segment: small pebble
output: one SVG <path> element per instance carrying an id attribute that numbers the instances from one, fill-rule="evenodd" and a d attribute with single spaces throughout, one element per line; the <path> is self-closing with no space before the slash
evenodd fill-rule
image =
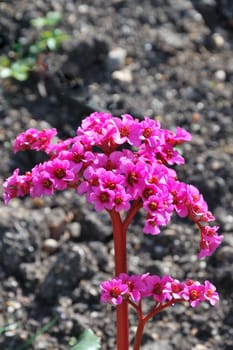
<path id="1" fill-rule="evenodd" d="M 55 252 L 58 248 L 59 246 L 59 242 L 54 239 L 50 238 L 45 240 L 43 245 L 44 249 L 47 253 L 51 253 Z"/>
<path id="2" fill-rule="evenodd" d="M 112 72 L 118 70 L 119 70 L 124 67 L 125 63 L 126 55 L 126 50 L 120 47 L 116 48 L 115 48 L 109 52 L 107 59 L 107 64 L 108 70 Z"/>
<path id="3" fill-rule="evenodd" d="M 212 40 L 214 45 L 216 49 L 222 49 L 224 47 L 225 41 L 223 37 L 218 33 L 214 33 L 212 36 Z"/>
<path id="4" fill-rule="evenodd" d="M 68 229 L 72 238 L 76 238 L 80 237 L 81 230 L 81 226 L 80 223 L 76 222 L 72 222 L 67 225 L 67 229 Z"/>
<path id="5" fill-rule="evenodd" d="M 131 83 L 133 78 L 132 79 L 132 74 L 129 70 L 123 69 L 125 70 L 118 70 L 113 72 L 112 74 L 112 78 L 119 81 L 126 83 Z"/>
<path id="6" fill-rule="evenodd" d="M 224 70 L 217 70 L 215 73 L 215 78 L 219 81 L 225 81 L 226 79 L 226 74 Z"/>

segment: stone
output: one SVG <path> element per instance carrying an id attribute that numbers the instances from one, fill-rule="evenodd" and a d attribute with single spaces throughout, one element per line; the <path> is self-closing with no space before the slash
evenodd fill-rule
<path id="1" fill-rule="evenodd" d="M 225 41 L 222 35 L 216 32 L 216 33 L 213 34 L 211 38 L 212 40 L 212 42 L 215 48 L 218 49 L 223 49 L 224 45 L 225 45 Z"/>
<path id="2" fill-rule="evenodd" d="M 54 303 L 58 297 L 64 293 L 71 292 L 74 288 L 78 286 L 81 279 L 89 279 L 95 274 L 98 269 L 96 260 L 94 256 L 90 250 L 87 245 L 81 244 L 76 244 L 72 242 L 68 242 L 67 244 L 63 244 L 61 252 L 57 256 L 56 260 L 51 260 L 51 264 L 48 269 L 47 274 L 42 282 L 38 291 L 38 297 L 43 299 L 50 303 Z"/>
<path id="3" fill-rule="evenodd" d="M 122 69 L 124 70 L 117 70 L 112 73 L 112 78 L 119 81 L 124 83 L 128 83 L 128 84 L 132 82 L 133 79 L 131 71 L 127 69 Z"/>
<path id="4" fill-rule="evenodd" d="M 215 76 L 216 80 L 221 81 L 225 81 L 226 79 L 226 72 L 223 70 L 218 70 L 215 72 Z"/>
<path id="5" fill-rule="evenodd" d="M 111 72 L 122 69 L 124 66 L 127 53 L 125 49 L 120 47 L 117 47 L 109 51 L 107 58 L 107 67 L 110 72 Z"/>
<path id="6" fill-rule="evenodd" d="M 57 250 L 59 246 L 59 242 L 57 240 L 50 238 L 45 240 L 43 246 L 44 250 L 48 253 L 53 253 Z"/>

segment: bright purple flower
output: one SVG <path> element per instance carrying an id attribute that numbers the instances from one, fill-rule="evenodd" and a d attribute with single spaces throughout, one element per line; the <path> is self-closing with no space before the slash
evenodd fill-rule
<path id="1" fill-rule="evenodd" d="M 126 158 L 123 158 L 122 161 L 120 168 L 121 173 L 125 176 L 126 192 L 130 194 L 132 196 L 132 200 L 137 198 L 138 194 L 141 192 L 141 188 L 144 187 L 144 180 L 146 172 L 145 165 L 144 163 L 139 161 L 135 164 L 130 160 Z"/>
<path id="2" fill-rule="evenodd" d="M 109 171 L 114 171 L 118 172 L 121 162 L 121 157 L 123 156 L 123 152 L 121 151 L 114 151 L 108 156 L 104 154 L 98 154 L 95 156 L 101 159 L 98 159 L 98 166 L 104 168 Z"/>
<path id="3" fill-rule="evenodd" d="M 128 292 L 128 285 L 123 283 L 122 282 L 121 280 L 117 279 L 112 279 L 114 280 L 102 282 L 100 286 L 101 288 L 101 302 L 106 303 L 110 303 L 116 305 L 118 305 L 122 303 L 124 297 Z"/>
<path id="4" fill-rule="evenodd" d="M 183 283 L 176 279 L 175 279 L 171 281 L 166 283 L 166 285 L 164 289 L 164 292 L 169 293 L 173 299 L 178 300 L 182 299 L 182 294 L 184 287 L 184 283 Z"/>
<path id="5" fill-rule="evenodd" d="M 107 170 L 103 168 L 100 168 L 96 170 L 96 174 L 99 180 L 99 186 L 104 189 L 116 190 L 118 184 L 119 185 L 124 185 L 124 176 L 119 174 L 117 174 L 112 171 L 107 171 Z"/>
<path id="6" fill-rule="evenodd" d="M 173 281 L 172 277 L 167 275 L 166 275 L 161 278 L 159 276 L 155 275 L 149 275 L 145 280 L 146 288 L 146 292 L 148 296 L 152 296 L 155 301 L 162 303 L 166 301 L 168 301 L 172 299 L 170 292 L 166 289 L 167 283 L 169 283 Z"/>
<path id="7" fill-rule="evenodd" d="M 83 195 L 81 194 L 86 193 L 87 202 L 92 203 L 92 200 L 90 199 L 90 195 L 93 191 L 96 188 L 100 186 L 99 175 L 98 177 L 97 171 L 103 168 L 97 168 L 92 166 L 88 166 L 84 171 L 83 173 L 83 177 L 84 179 L 80 184 L 77 189 L 78 194 Z"/>
<path id="8" fill-rule="evenodd" d="M 190 305 L 193 307 L 197 307 L 201 301 L 204 301 L 204 286 L 199 283 L 200 282 L 195 282 L 191 280 L 187 280 L 185 283 L 184 289 L 182 293 L 182 296 L 184 300 L 189 301 Z"/>
<path id="9" fill-rule="evenodd" d="M 40 165 L 33 168 L 32 173 L 32 182 L 30 190 L 30 193 L 31 197 L 41 197 L 44 195 L 53 195 L 55 190 L 54 183 L 55 182 L 48 171 L 44 170 L 43 165 Z"/>
<path id="10" fill-rule="evenodd" d="M 163 144 L 164 142 L 163 132 L 161 130 L 159 121 L 156 121 L 151 119 L 147 117 L 144 117 L 144 119 L 140 124 L 140 138 L 145 144 L 151 148 L 155 148 L 159 145 Z"/>
<path id="11" fill-rule="evenodd" d="M 131 300 L 135 302 L 139 302 L 141 299 L 143 293 L 145 293 L 146 289 L 145 283 L 143 281 L 142 276 L 138 275 L 134 275 L 130 276 L 124 273 L 123 273 L 118 276 L 118 277 L 122 282 L 128 286 L 128 291 L 127 293 Z"/>
<path id="12" fill-rule="evenodd" d="M 105 209 L 109 210 L 113 209 L 114 205 L 114 199 L 115 195 L 114 191 L 108 189 L 102 190 L 98 187 L 95 188 L 94 187 L 92 193 L 91 191 L 88 197 L 89 201 L 94 204 L 94 207 L 97 212 L 101 211 Z"/>
<path id="13" fill-rule="evenodd" d="M 209 227 L 211 226 L 203 226 L 201 230 L 200 253 L 199 251 L 198 257 L 201 258 L 203 257 L 212 255 L 213 253 L 221 243 L 223 238 L 223 235 L 219 235 L 218 236 L 217 231 L 219 227 L 217 226 Z"/>
<path id="14" fill-rule="evenodd" d="M 18 197 L 24 196 L 28 194 L 29 194 L 30 187 L 31 181 L 31 174 L 32 173 L 28 172 L 24 175 L 19 175 L 19 169 L 15 169 L 12 176 L 8 177 L 3 184 L 4 191 L 3 196 L 5 204 L 8 204 L 11 199 Z"/>
<path id="15" fill-rule="evenodd" d="M 181 127 L 177 127 L 176 130 L 176 132 L 174 132 L 170 130 L 165 130 L 165 136 L 166 142 L 167 142 L 174 147 L 175 146 L 179 145 L 186 141 L 191 141 L 192 137 L 191 134 L 182 128 Z"/>
<path id="16" fill-rule="evenodd" d="M 87 142 L 91 145 L 99 146 L 104 151 L 108 152 L 115 143 L 115 138 L 118 139 L 120 138 L 120 134 L 112 116 L 110 114 L 102 112 L 94 112 L 88 117 L 83 120 L 81 127 L 79 127 L 77 131 L 77 135 L 81 137 L 81 141 L 83 136 L 88 138 Z"/>
<path id="17" fill-rule="evenodd" d="M 217 292 L 216 291 L 216 287 L 207 280 L 204 283 L 204 292 L 203 292 L 205 300 L 209 301 L 209 302 L 213 307 L 219 300 L 219 296 Z"/>
<path id="18" fill-rule="evenodd" d="M 177 213 L 180 217 L 185 217 L 188 215 L 187 196 L 187 185 L 174 179 L 175 178 L 169 178 L 168 183 L 168 189 L 171 194 L 172 194 L 173 198 L 173 202 L 174 208 Z"/>
<path id="19" fill-rule="evenodd" d="M 151 195 L 148 199 L 143 202 L 143 208 L 147 211 L 148 211 L 149 215 L 158 217 L 157 218 L 157 224 L 160 225 L 166 225 L 170 220 L 173 209 L 172 200 L 172 196 L 168 193 L 166 188 L 165 187 L 163 192 L 160 188 L 156 187 L 158 188 L 156 195 Z"/>
<path id="20" fill-rule="evenodd" d="M 131 208 L 130 207 L 131 196 L 125 192 L 125 188 L 123 186 L 119 186 L 119 184 L 114 192 L 114 197 L 113 201 L 114 205 L 114 209 L 118 212 L 123 211 L 127 211 Z"/>
<path id="21" fill-rule="evenodd" d="M 180 155 L 178 151 L 174 150 L 174 148 L 170 145 L 166 143 L 159 148 L 157 155 L 158 159 L 160 159 L 164 164 L 168 164 L 171 165 L 176 164 L 180 165 L 185 163 L 184 158 Z"/>
<path id="22" fill-rule="evenodd" d="M 149 234 L 156 235 L 160 233 L 160 230 L 159 223 L 163 221 L 163 218 L 161 214 L 156 214 L 158 215 L 147 215 L 146 218 L 145 223 L 143 229 L 143 233 L 145 234 Z"/>
<path id="23" fill-rule="evenodd" d="M 59 190 L 63 190 L 67 188 L 68 187 L 68 183 L 72 183 L 74 181 L 75 177 L 74 173 L 70 168 L 70 162 L 67 160 L 61 160 L 57 158 L 54 159 L 43 164 L 44 168 L 45 171 L 48 172 L 53 180 L 55 189 Z"/>
<path id="24" fill-rule="evenodd" d="M 118 144 L 122 144 L 127 142 L 135 147 L 138 147 L 141 143 L 141 141 L 139 137 L 140 134 L 139 121 L 128 114 L 125 114 L 120 117 L 122 118 L 114 118 L 114 122 L 115 122 L 118 128 L 119 132 L 119 138 L 118 140 L 115 136 L 114 141 Z"/>
<path id="25" fill-rule="evenodd" d="M 205 214 L 208 210 L 208 209 L 207 205 L 199 191 L 195 186 L 191 185 L 187 185 L 187 202 L 190 210 L 192 214 L 199 217 Z"/>
<path id="26" fill-rule="evenodd" d="M 200 220 L 203 222 L 208 222 L 213 221 L 215 220 L 215 216 L 208 210 L 201 216 Z"/>

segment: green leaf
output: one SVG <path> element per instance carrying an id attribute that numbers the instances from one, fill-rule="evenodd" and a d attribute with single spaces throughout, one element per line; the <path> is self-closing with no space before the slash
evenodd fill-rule
<path id="1" fill-rule="evenodd" d="M 19 81 L 23 81 L 27 80 L 28 76 L 28 73 L 26 72 L 17 72 L 17 71 L 15 72 L 11 71 L 11 76 L 17 80 Z"/>
<path id="2" fill-rule="evenodd" d="M 33 19 L 32 18 L 31 23 L 34 27 L 39 28 L 43 28 L 41 27 L 45 26 L 45 18 L 43 17 L 39 17 L 35 19 Z"/>
<path id="3" fill-rule="evenodd" d="M 61 19 L 61 15 L 59 12 L 55 11 L 51 11 L 50 13 L 49 11 L 45 17 L 39 17 L 31 20 L 31 24 L 35 27 L 38 28 L 42 28 L 46 26 L 49 27 L 53 27 L 57 25 L 60 21 Z"/>
<path id="4" fill-rule="evenodd" d="M 52 27 L 50 26 L 55 26 L 60 22 L 61 18 L 61 14 L 59 12 L 55 11 L 50 11 L 52 12 L 48 12 L 46 18 L 46 25 Z"/>
<path id="5" fill-rule="evenodd" d="M 8 57 L 4 55 L 2 56 L 0 56 L 0 65 L 1 69 L 3 67 L 9 67 L 10 65 L 10 61 Z"/>
<path id="6" fill-rule="evenodd" d="M 75 346 L 70 349 L 72 350 L 96 350 L 100 349 L 100 339 L 96 336 L 94 334 L 90 329 L 86 329 L 88 330 L 84 330 L 80 336 L 78 342 Z"/>

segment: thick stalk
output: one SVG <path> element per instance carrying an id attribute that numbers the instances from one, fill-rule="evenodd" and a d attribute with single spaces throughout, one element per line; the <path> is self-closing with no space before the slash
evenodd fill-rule
<path id="1" fill-rule="evenodd" d="M 115 263 L 115 275 L 117 276 L 121 273 L 127 273 L 127 263 L 126 240 L 126 233 L 124 232 L 120 214 L 114 211 L 109 211 L 112 222 L 114 243 Z M 128 312 L 128 304 L 125 300 L 122 304 L 118 305 L 116 310 L 117 316 L 117 350 L 129 350 L 129 335 Z"/>
<path id="2" fill-rule="evenodd" d="M 141 341 L 142 337 L 145 324 L 146 323 L 144 319 L 143 318 L 139 321 L 135 337 L 133 350 L 138 350 L 140 349 Z"/>

